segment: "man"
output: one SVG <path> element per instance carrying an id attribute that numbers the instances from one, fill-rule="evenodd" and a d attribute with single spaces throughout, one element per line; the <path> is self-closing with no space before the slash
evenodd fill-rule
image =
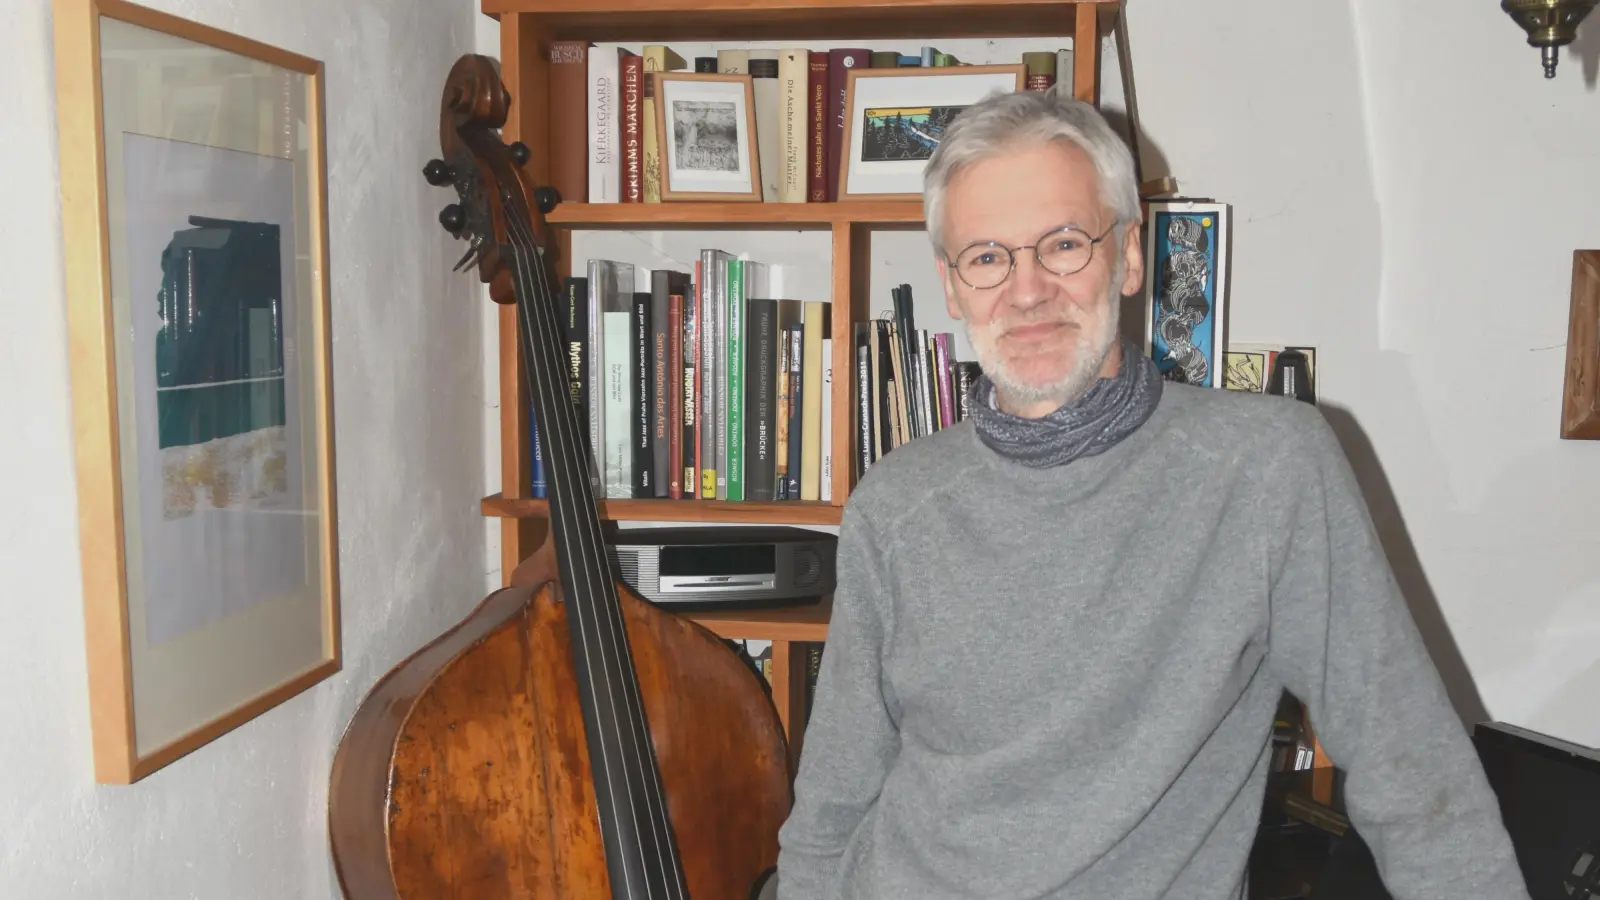
<path id="1" fill-rule="evenodd" d="M 1246 861 L 1259 824 L 1274 715 L 1284 688 L 1304 702 L 1328 755 L 1347 772 L 1346 805 L 1396 900 L 1527 900 L 1495 799 L 1397 590 L 1344 456 L 1317 409 L 1303 402 L 1164 382 L 1140 348 L 1118 338 L 1118 301 L 1142 285 L 1141 215 L 1129 151 L 1091 106 L 1046 92 L 996 96 L 967 110 L 946 134 L 925 175 L 926 216 L 951 316 L 963 320 L 984 373 L 973 390 L 971 419 L 900 448 L 871 467 L 843 510 L 834 611 L 791 813 L 780 834 L 779 900 L 992 898 L 1234 900 L 1245 896 Z"/>

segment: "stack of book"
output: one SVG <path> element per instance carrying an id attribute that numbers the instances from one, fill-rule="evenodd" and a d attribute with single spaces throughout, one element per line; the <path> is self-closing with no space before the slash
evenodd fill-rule
<path id="1" fill-rule="evenodd" d="M 976 362 L 956 360 L 953 332 L 932 333 L 915 325 L 911 286 L 903 283 L 892 290 L 892 313 L 888 316 L 855 323 L 853 334 L 855 366 L 855 462 L 857 478 L 866 472 L 870 465 L 899 446 L 949 426 L 967 417 L 967 394 L 980 369 Z"/>
<path id="2" fill-rule="evenodd" d="M 770 265 L 715 249 L 703 249 L 691 271 L 648 269 L 613 259 L 588 259 L 584 275 L 566 278 L 562 298 L 571 397 L 585 424 L 598 494 L 606 498 L 753 501 L 831 501 L 831 308 L 829 302 L 776 296 Z M 538 434 L 534 434 L 534 497 L 543 496 Z"/>

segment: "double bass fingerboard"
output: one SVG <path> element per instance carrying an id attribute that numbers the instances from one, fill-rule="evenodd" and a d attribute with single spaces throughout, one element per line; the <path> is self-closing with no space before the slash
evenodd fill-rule
<path id="1" fill-rule="evenodd" d="M 519 337 L 544 456 L 551 529 L 567 612 L 613 899 L 624 900 L 687 900 L 688 894 L 678 851 L 664 803 L 664 794 L 616 588 L 617 576 L 604 543 L 591 476 L 593 463 L 576 409 L 570 397 L 551 279 L 544 264 L 543 255 L 527 217 L 514 214 L 524 209 L 520 197 L 504 196 L 513 284 L 518 308 Z"/>

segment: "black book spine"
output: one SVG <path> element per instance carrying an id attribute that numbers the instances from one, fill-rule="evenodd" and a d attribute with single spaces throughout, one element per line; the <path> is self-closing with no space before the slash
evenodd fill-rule
<path id="1" fill-rule="evenodd" d="M 588 281 L 586 277 L 575 276 L 566 278 L 566 316 L 564 324 L 571 398 L 579 414 L 584 447 L 593 455 L 593 448 L 589 446 L 589 404 L 590 396 L 588 354 Z"/>
<path id="2" fill-rule="evenodd" d="M 650 292 L 634 292 L 633 297 L 633 322 L 634 338 L 632 376 L 634 385 L 633 412 L 634 429 L 633 496 L 639 499 L 646 499 L 655 497 L 655 486 L 652 418 L 654 408 L 651 357 L 651 316 L 652 298 Z"/>
<path id="3" fill-rule="evenodd" d="M 698 282 L 690 281 L 683 298 L 682 370 L 678 385 L 683 394 L 682 409 L 682 426 L 680 452 L 683 470 L 681 494 L 683 499 L 692 500 L 699 497 L 699 481 L 697 433 L 699 387 L 697 377 L 699 350 Z"/>
<path id="4" fill-rule="evenodd" d="M 776 418 L 778 363 L 777 300 L 768 298 L 749 298 L 746 305 L 746 328 L 745 469 L 745 495 L 748 500 L 769 502 L 776 499 Z"/>
<path id="5" fill-rule="evenodd" d="M 668 270 L 653 270 L 651 277 L 649 339 L 651 436 L 652 458 L 650 463 L 653 488 L 651 496 L 655 498 L 667 498 L 669 490 L 668 464 L 670 448 L 668 430 L 671 383 L 667 370 L 668 354 L 669 297 L 678 273 Z"/>
<path id="6" fill-rule="evenodd" d="M 874 460 L 873 431 L 873 395 L 870 359 L 870 345 L 867 339 L 867 329 L 871 326 L 866 323 L 857 323 L 855 327 L 855 348 L 856 421 L 858 433 L 856 443 L 857 454 L 855 475 L 858 479 L 865 473 Z"/>

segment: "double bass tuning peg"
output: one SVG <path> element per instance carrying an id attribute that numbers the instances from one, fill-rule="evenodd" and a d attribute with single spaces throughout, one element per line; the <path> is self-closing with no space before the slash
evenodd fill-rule
<path id="1" fill-rule="evenodd" d="M 424 167 L 422 172 L 427 182 L 434 186 L 442 186 L 452 183 L 455 177 L 455 173 L 452 167 L 448 165 L 442 160 L 437 158 L 429 161 Z"/>
<path id="2" fill-rule="evenodd" d="M 513 161 L 519 166 L 525 165 L 531 154 L 529 149 L 522 141 L 515 141 L 507 147 Z"/>

